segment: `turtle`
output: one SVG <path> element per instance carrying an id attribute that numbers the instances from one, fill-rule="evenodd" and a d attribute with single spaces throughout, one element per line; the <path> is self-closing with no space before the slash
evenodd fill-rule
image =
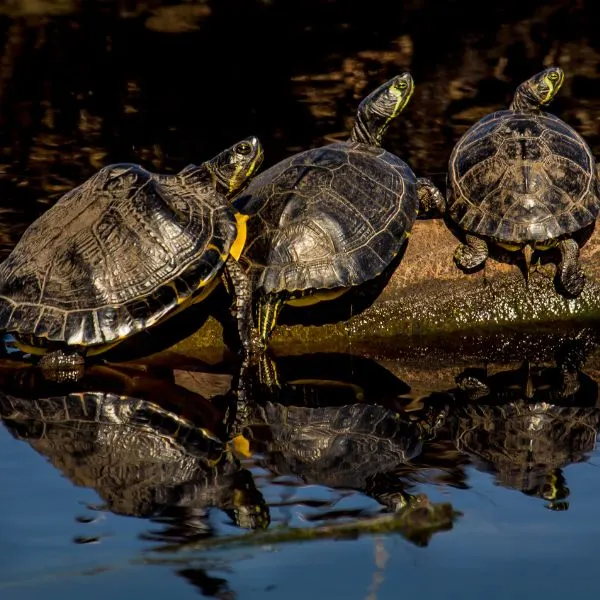
<path id="1" fill-rule="evenodd" d="M 437 188 L 426 178 L 417 178 L 407 163 L 381 147 L 383 137 L 393 119 L 403 111 L 413 94 L 414 83 L 410 73 L 405 72 L 380 85 L 360 102 L 353 127 L 348 139 L 294 154 L 258 174 L 233 202 L 239 212 L 253 216 L 248 225 L 248 242 L 241 259 L 253 284 L 258 335 L 263 348 L 267 346 L 283 305 L 302 307 L 337 298 L 348 291 L 378 278 L 391 265 L 402 248 L 420 210 L 430 213 L 443 199 Z"/>
<path id="2" fill-rule="evenodd" d="M 456 248 L 453 259 L 461 269 L 470 272 L 482 266 L 488 257 L 490 242 L 510 251 L 523 252 L 526 284 L 529 279 L 532 254 L 557 247 L 560 254 L 555 280 L 555 289 L 565 297 L 577 297 L 584 289 L 585 277 L 579 263 L 580 235 L 585 240 L 585 233 L 591 233 L 600 208 L 600 197 L 596 164 L 590 148 L 576 131 L 556 116 L 542 110 L 554 98 L 564 81 L 564 73 L 559 67 L 549 67 L 518 85 L 509 109 L 488 114 L 471 127 L 457 142 L 449 158 L 446 206 L 442 209 L 465 237 L 465 242 Z"/>
<path id="3" fill-rule="evenodd" d="M 242 352 L 248 354 L 252 346 L 252 300 L 250 283 L 238 260 L 245 242 L 247 216 L 238 214 L 230 201 L 257 171 L 263 159 L 263 149 L 259 139 L 251 135 L 199 165 L 189 165 L 176 174 L 155 174 L 132 162 L 107 165 L 83 183 L 66 194 L 29 226 L 10 254 L 0 266 L 0 330 L 13 335 L 21 349 L 41 357 L 39 365 L 50 372 L 73 372 L 85 362 L 85 357 L 100 354 L 132 335 L 166 319 L 180 310 L 207 297 L 221 279 L 233 295 Z"/>

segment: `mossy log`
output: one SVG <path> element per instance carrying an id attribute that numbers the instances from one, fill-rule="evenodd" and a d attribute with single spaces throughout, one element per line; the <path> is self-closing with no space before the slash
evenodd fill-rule
<path id="1" fill-rule="evenodd" d="M 590 324 L 600 313 L 600 269 L 596 257 L 600 249 L 600 230 L 596 229 L 582 249 L 581 259 L 587 278 L 585 289 L 577 299 L 567 298 L 557 292 L 553 282 L 555 267 L 551 254 L 541 255 L 542 263 L 534 265 L 527 285 L 519 263 L 502 256 L 490 258 L 479 272 L 467 274 L 460 270 L 453 261 L 453 254 L 459 240 L 439 218 L 416 222 L 403 257 L 381 292 L 367 308 L 347 319 L 341 308 L 336 320 L 336 307 L 331 307 L 329 321 L 319 325 L 293 324 L 295 315 L 287 316 L 288 325 L 279 325 L 272 336 L 271 347 L 275 354 L 294 354 L 308 352 L 346 352 L 386 355 L 417 344 L 456 340 L 458 336 L 478 336 L 527 328 L 537 331 L 555 331 L 557 327 Z M 175 346 L 176 350 L 187 354 L 205 350 L 220 354 L 223 350 L 223 330 L 216 320 L 210 318 L 198 331 Z"/>

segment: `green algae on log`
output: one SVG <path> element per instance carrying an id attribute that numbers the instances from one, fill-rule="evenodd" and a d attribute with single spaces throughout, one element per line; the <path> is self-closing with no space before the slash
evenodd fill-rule
<path id="1" fill-rule="evenodd" d="M 172 554 L 193 551 L 197 552 L 221 548 L 246 547 L 312 541 L 328 539 L 333 540 L 355 539 L 361 535 L 376 535 L 396 533 L 419 546 L 427 546 L 434 533 L 451 530 L 456 520 L 462 516 L 461 512 L 454 510 L 450 503 L 424 503 L 406 508 L 398 513 L 390 514 L 385 513 L 363 518 L 357 521 L 322 525 L 309 528 L 301 528 L 277 527 L 262 531 L 255 531 L 242 535 L 197 539 L 165 545 L 152 550 L 153 554 Z M 154 562 L 151 557 L 146 562 Z"/>
<path id="2" fill-rule="evenodd" d="M 554 328 L 559 324 L 588 324 L 600 314 L 600 269 L 595 256 L 600 250 L 600 231 L 596 230 L 582 249 L 581 262 L 588 278 L 584 290 L 577 299 L 565 298 L 555 291 L 553 280 L 555 268 L 553 263 L 541 264 L 532 270 L 528 287 L 519 266 L 504 261 L 502 256 L 487 261 L 484 270 L 466 275 L 453 263 L 453 252 L 459 241 L 440 219 L 417 221 L 413 229 L 404 257 L 375 301 L 363 311 L 343 320 L 346 309 L 338 309 L 332 301 L 328 303 L 332 321 L 319 325 L 279 325 L 273 334 L 271 346 L 275 353 L 328 352 L 359 352 L 368 348 L 404 345 L 418 338 L 425 339 L 443 336 L 488 334 L 523 326 Z M 190 353 L 205 348 L 223 348 L 221 325 L 209 318 L 196 333 L 175 346 L 181 352 Z M 293 323 L 293 315 L 286 320 Z"/>

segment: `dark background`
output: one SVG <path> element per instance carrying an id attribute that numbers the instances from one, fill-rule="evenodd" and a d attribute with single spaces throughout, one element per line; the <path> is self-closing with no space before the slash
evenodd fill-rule
<path id="1" fill-rule="evenodd" d="M 379 0 L 365 2 L 322 0 L 212 0 L 189 2 L 86 0 L 0 0 L 0 257 L 4 256 L 30 221 L 54 201 L 99 168 L 111 162 L 134 161 L 154 170 L 172 172 L 191 162 L 200 162 L 247 135 L 258 135 L 266 148 L 265 167 L 296 151 L 325 142 L 326 136 L 348 133 L 358 101 L 372 89 L 399 71 L 411 70 L 417 89 L 404 115 L 393 124 L 384 145 L 408 161 L 418 175 L 429 175 L 443 187 L 447 160 L 453 144 L 470 125 L 489 111 L 507 106 L 518 83 L 552 63 L 565 68 L 567 79 L 551 110 L 576 128 L 597 152 L 600 146 L 600 38 L 591 0 L 535 2 L 509 0 L 473 4 L 459 0 L 394 2 Z"/>

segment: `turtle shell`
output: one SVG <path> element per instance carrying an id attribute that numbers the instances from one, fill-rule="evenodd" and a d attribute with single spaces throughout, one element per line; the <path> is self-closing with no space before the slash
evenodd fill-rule
<path id="1" fill-rule="evenodd" d="M 256 285 L 267 293 L 288 292 L 356 286 L 376 277 L 389 265 L 400 250 L 417 216 L 418 200 L 415 175 L 404 161 L 383 149 L 356 142 L 340 142 L 299 153 L 258 174 L 234 203 L 240 212 L 258 215 L 248 223 L 248 242 L 243 255 L 260 274 Z"/>
<path id="2" fill-rule="evenodd" d="M 0 389 L 0 417 L 12 436 L 27 443 L 71 480 L 91 486 L 116 514 L 148 517 L 173 506 L 202 508 L 208 504 L 231 506 L 232 487 L 240 470 L 239 464 L 227 459 L 223 445 L 207 437 L 203 426 L 150 402 L 102 391 L 73 392 L 60 394 L 35 400 L 6 394 Z M 252 495 L 246 491 L 246 498 Z"/>
<path id="3" fill-rule="evenodd" d="M 154 324 L 213 280 L 223 266 L 237 232 L 235 216 L 228 202 L 207 182 L 197 181 L 190 166 L 176 176 L 155 175 L 134 164 L 116 164 L 104 168 L 81 185 L 65 195 L 28 228 L 9 256 L 0 266 L 0 328 L 36 345 L 52 342 L 82 347 L 107 344 L 124 338 Z"/>
<path id="4" fill-rule="evenodd" d="M 264 455 L 268 466 L 281 474 L 293 473 L 302 477 L 309 483 L 320 483 L 335 487 L 363 488 L 366 481 L 377 473 L 387 472 L 419 455 L 422 451 L 423 441 L 418 423 L 400 419 L 397 413 L 381 406 L 365 404 L 355 404 L 338 407 L 330 406 L 309 407 L 305 406 L 287 406 L 277 403 L 267 402 L 255 406 L 249 427 L 255 440 L 260 439 L 260 429 L 263 424 L 269 427 L 268 442 L 255 442 L 256 450 Z"/>
<path id="5" fill-rule="evenodd" d="M 505 242 L 541 242 L 572 234 L 595 221 L 600 208 L 595 170 L 595 160 L 588 146 L 577 132 L 557 117 L 548 113 L 525 114 L 507 110 L 493 113 L 482 119 L 467 131 L 454 148 L 449 161 L 449 192 L 448 205 L 449 215 L 463 230 Z"/>

